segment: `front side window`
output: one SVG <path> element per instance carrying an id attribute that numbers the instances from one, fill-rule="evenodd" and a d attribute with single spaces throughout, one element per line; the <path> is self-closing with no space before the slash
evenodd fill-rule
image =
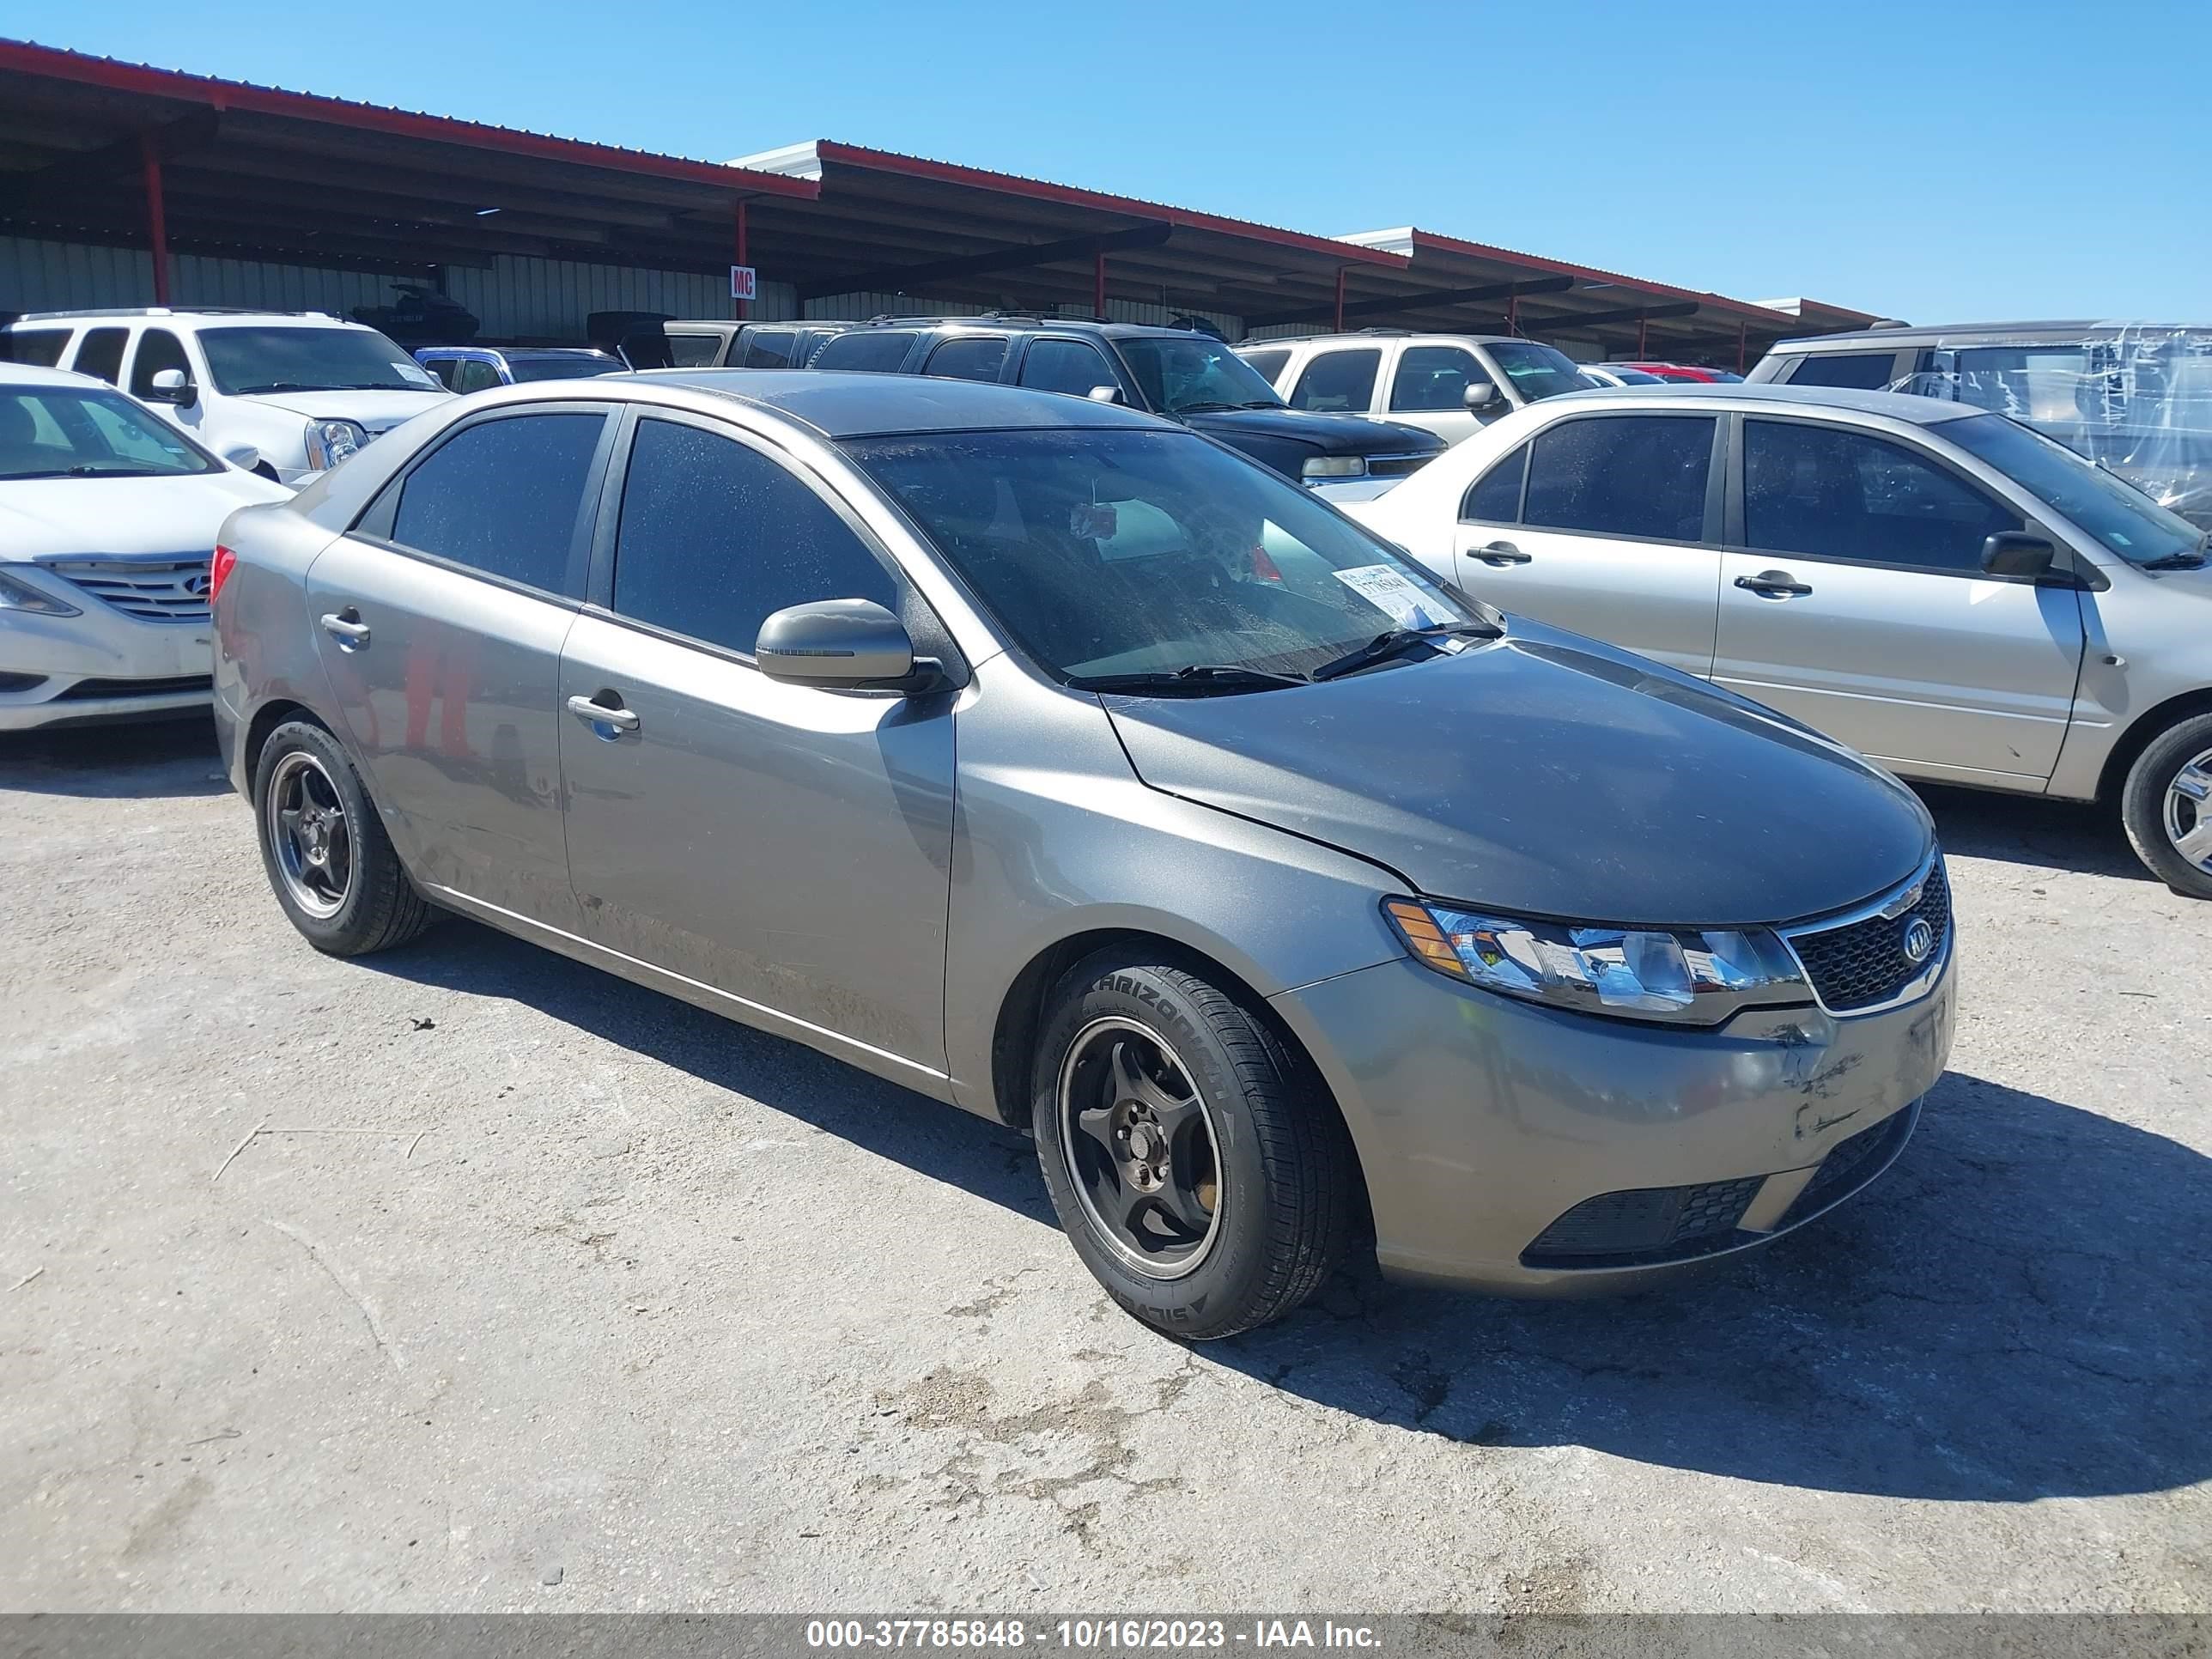
<path id="1" fill-rule="evenodd" d="M 1840 353 L 1810 355 L 1800 362 L 1788 383 L 1793 386 L 1814 386 L 1843 389 L 1880 390 L 1888 387 L 1895 379 L 1895 352 L 1887 350 L 1872 353 Z"/>
<path id="2" fill-rule="evenodd" d="M 751 368 L 786 368 L 793 366 L 793 356 L 797 339 L 797 333 L 792 330 L 748 329 L 744 334 L 742 367 Z"/>
<path id="3" fill-rule="evenodd" d="M 678 423 L 645 418 L 638 423 L 622 497 L 613 586 L 613 607 L 617 614 L 749 655 L 767 616 L 787 606 L 835 599 L 864 599 L 896 610 L 900 593 L 890 572 L 826 501 L 779 460 L 729 438 Z"/>
<path id="4" fill-rule="evenodd" d="M 1680 542 L 1702 540 L 1715 422 L 1711 416 L 1606 416 L 1563 421 L 1534 438 L 1522 521 L 1531 526 Z"/>
<path id="5" fill-rule="evenodd" d="M 1519 519 L 1522 489 L 1530 446 L 1525 443 L 1494 465 L 1470 488 L 1463 503 L 1461 517 L 1463 521 L 1512 525 Z"/>
<path id="6" fill-rule="evenodd" d="M 482 360 L 468 359 L 461 362 L 455 384 L 456 390 L 463 393 L 469 393 L 494 388 L 502 384 L 497 368 L 494 364 Z"/>
<path id="7" fill-rule="evenodd" d="M 1379 349 L 1366 348 L 1320 352 L 1308 362 L 1288 399 L 1291 407 L 1322 412 L 1366 412 L 1370 406 L 1382 355 Z"/>
<path id="8" fill-rule="evenodd" d="M 1264 379 L 1223 341 L 1195 333 L 1187 337 L 1143 335 L 1121 337 L 1115 343 L 1150 410 L 1176 416 L 1217 410 L 1282 407 L 1283 401 Z"/>
<path id="9" fill-rule="evenodd" d="M 1047 672 L 1077 687 L 1130 675 L 1172 677 L 1194 665 L 1300 676 L 1397 627 L 1468 622 L 1472 613 L 1415 565 L 1287 480 L 1189 433 L 1119 429 L 1026 430 L 848 440 L 844 449 L 896 501 L 964 579 L 1009 635 Z M 1164 692 L 1208 690 L 1206 675 L 1168 679 Z"/>
<path id="10" fill-rule="evenodd" d="M 912 331 L 855 329 L 831 337 L 818 349 L 810 367 L 821 370 L 897 372 L 902 365 L 915 337 Z"/>
<path id="11" fill-rule="evenodd" d="M 75 372 L 103 380 L 112 385 L 119 383 L 123 356 L 129 331 L 121 328 L 97 328 L 88 331 L 79 346 L 72 367 Z"/>
<path id="12" fill-rule="evenodd" d="M 459 364 L 457 360 L 451 358 L 434 358 L 423 365 L 434 378 L 449 390 L 453 389 Z"/>
<path id="13" fill-rule="evenodd" d="M 1402 352 L 1393 377 L 1390 404 L 1392 410 L 1415 412 L 1466 411 L 1465 392 L 1469 384 L 1491 379 L 1471 352 L 1461 348 L 1447 346 L 1409 346 Z"/>
<path id="14" fill-rule="evenodd" d="M 986 382 L 999 380 L 1006 356 L 1008 338 L 1000 335 L 955 337 L 939 344 L 927 359 L 924 372 L 927 375 Z"/>
<path id="15" fill-rule="evenodd" d="M 390 539 L 495 576 L 556 593 L 570 591 L 569 569 L 583 503 L 606 417 L 599 413 L 522 415 L 485 421 L 465 428 L 443 443 L 401 481 Z"/>
<path id="16" fill-rule="evenodd" d="M 1101 353 L 1085 341 L 1042 337 L 1033 342 L 1023 362 L 1018 382 L 1024 387 L 1085 397 L 1097 386 L 1119 387 L 1119 380 Z"/>
<path id="17" fill-rule="evenodd" d="M 344 390 L 422 391 L 434 385 L 433 378 L 404 349 L 379 332 L 364 327 L 255 325 L 227 325 L 201 330 L 198 337 L 211 380 L 219 391 L 232 395 Z"/>
<path id="18" fill-rule="evenodd" d="M 206 473 L 219 470 L 217 462 L 167 422 L 115 392 L 57 387 L 0 390 L 0 479 L 144 477 Z"/>
<path id="19" fill-rule="evenodd" d="M 2123 558 L 2141 564 L 2198 550 L 2205 533 L 2141 490 L 2062 444 L 2005 417 L 1990 413 L 1943 423 L 1935 430 L 2016 482 Z"/>
<path id="20" fill-rule="evenodd" d="M 1574 362 L 1553 347 L 1527 342 L 1498 342 L 1487 348 L 1514 390 L 1525 403 L 1566 392 L 1595 388 L 1598 383 L 1582 374 Z"/>
<path id="21" fill-rule="evenodd" d="M 143 398 L 156 395 L 154 381 L 155 374 L 171 368 L 185 374 L 188 384 L 191 377 L 190 365 L 179 337 L 167 330 L 149 329 L 142 333 L 132 363 L 130 388 L 133 395 Z"/>
<path id="22" fill-rule="evenodd" d="M 1850 561 L 1979 573 L 1984 541 L 1991 534 L 2023 529 L 2023 519 L 1965 479 L 1900 442 L 1860 431 L 1808 423 L 1751 419 L 1744 426 L 1744 530 L 1746 543 L 1754 549 Z"/>

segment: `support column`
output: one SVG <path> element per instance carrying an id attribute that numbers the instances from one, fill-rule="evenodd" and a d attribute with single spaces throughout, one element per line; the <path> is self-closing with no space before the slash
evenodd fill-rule
<path id="1" fill-rule="evenodd" d="M 1335 272 L 1334 330 L 1338 332 L 1343 331 L 1345 317 L 1346 268 L 1340 265 Z"/>
<path id="2" fill-rule="evenodd" d="M 1647 360 L 1648 356 L 1647 337 L 1648 319 L 1638 317 L 1638 321 L 1637 356 L 1639 362 Z"/>
<path id="3" fill-rule="evenodd" d="M 734 214 L 734 229 L 735 264 L 743 266 L 750 265 L 749 252 L 748 204 L 745 198 L 741 198 L 736 202 Z M 732 300 L 732 318 L 742 320 L 749 316 L 749 302 L 740 300 Z"/>
<path id="4" fill-rule="evenodd" d="M 170 304 L 170 278 L 161 163 L 154 136 L 149 132 L 140 137 L 152 271 L 153 304 L 165 307 Z"/>
<path id="5" fill-rule="evenodd" d="M 1106 314 L 1106 254 L 1103 249 L 1094 252 L 1093 317 L 1103 320 Z"/>
<path id="6" fill-rule="evenodd" d="M 1517 322 L 1517 293 L 1508 295 L 1505 313 L 1506 331 L 1509 335 L 1517 336 L 1519 332 Z"/>
<path id="7" fill-rule="evenodd" d="M 1747 372 L 1747 322 L 1739 321 L 1739 342 L 1736 367 L 1736 373 L 1741 374 Z"/>

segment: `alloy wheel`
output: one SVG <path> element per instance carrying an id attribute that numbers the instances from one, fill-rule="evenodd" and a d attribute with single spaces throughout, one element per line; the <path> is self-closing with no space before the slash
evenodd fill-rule
<path id="1" fill-rule="evenodd" d="M 2163 811 L 2164 827 L 2168 838 L 2182 857 L 2197 868 L 2212 873 L 2212 750 L 2207 750 L 2181 767 L 2167 786 Z"/>
<path id="2" fill-rule="evenodd" d="M 283 757 L 273 772 L 265 800 L 266 831 L 286 892 L 301 910 L 320 921 L 334 916 L 345 902 L 354 875 L 354 840 L 343 799 L 319 757 L 297 749 Z"/>
<path id="3" fill-rule="evenodd" d="M 1180 1057 L 1158 1036 L 1132 1019 L 1109 1016 L 1091 1022 L 1071 1042 L 1059 1078 L 1057 1106 L 1073 1186 L 1087 1216 L 1102 1238 L 1134 1270 L 1154 1279 L 1177 1279 L 1195 1270 L 1206 1258 L 1220 1231 L 1220 1158 L 1212 1118 Z"/>

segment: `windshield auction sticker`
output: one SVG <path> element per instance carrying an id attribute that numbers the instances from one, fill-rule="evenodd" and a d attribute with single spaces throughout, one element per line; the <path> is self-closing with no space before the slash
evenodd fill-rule
<path id="1" fill-rule="evenodd" d="M 1378 564 L 1334 570 L 1334 576 L 1392 618 L 1397 625 L 1408 628 L 1434 627 L 1437 619 L 1427 610 L 1429 597 L 1403 573 L 1390 565 Z"/>

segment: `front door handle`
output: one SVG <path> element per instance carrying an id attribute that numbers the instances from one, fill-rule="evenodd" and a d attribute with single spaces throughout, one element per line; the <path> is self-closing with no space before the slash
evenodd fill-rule
<path id="1" fill-rule="evenodd" d="M 570 713 L 596 727 L 611 727 L 617 734 L 637 731 L 641 725 L 640 716 L 620 703 L 618 694 L 605 690 L 596 697 L 573 696 L 567 699 L 566 707 Z"/>
<path id="2" fill-rule="evenodd" d="M 1482 562 L 1498 568 L 1532 562 L 1532 556 L 1509 542 L 1499 540 L 1474 550 L 1473 556 Z"/>
<path id="3" fill-rule="evenodd" d="M 1796 581 L 1789 572 L 1771 568 L 1754 575 L 1743 575 L 1736 578 L 1734 584 L 1736 587 L 1759 593 L 1763 597 L 1778 599 L 1809 594 L 1814 591 L 1810 586 Z"/>
<path id="4" fill-rule="evenodd" d="M 351 651 L 365 647 L 371 639 L 371 629 L 360 620 L 357 610 L 349 605 L 339 612 L 324 614 L 319 618 L 319 624 L 343 650 Z"/>

